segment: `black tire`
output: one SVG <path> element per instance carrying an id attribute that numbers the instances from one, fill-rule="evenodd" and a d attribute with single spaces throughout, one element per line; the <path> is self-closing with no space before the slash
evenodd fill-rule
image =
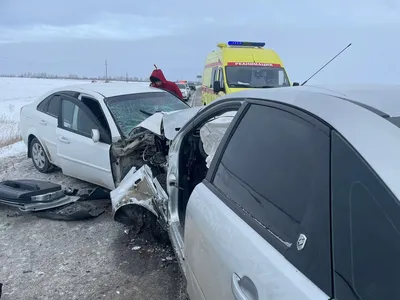
<path id="1" fill-rule="evenodd" d="M 48 159 L 47 155 L 45 152 L 43 147 L 37 138 L 33 138 L 30 144 L 29 145 L 30 149 L 29 150 L 31 155 L 32 161 L 35 167 L 39 172 L 44 173 L 48 173 L 52 171 L 53 170 L 53 166 Z"/>

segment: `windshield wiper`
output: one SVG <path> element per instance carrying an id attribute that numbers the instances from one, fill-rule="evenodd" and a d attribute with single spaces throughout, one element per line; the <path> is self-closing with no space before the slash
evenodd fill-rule
<path id="1" fill-rule="evenodd" d="M 152 113 L 151 113 L 147 111 L 139 109 L 139 111 L 143 113 L 144 114 L 149 115 L 147 116 L 151 116 L 156 112 Z"/>
<path id="2" fill-rule="evenodd" d="M 232 83 L 228 84 L 232 87 L 250 87 L 250 85 L 248 84 Z"/>
<path id="3" fill-rule="evenodd" d="M 263 86 L 251 87 L 254 88 L 274 88 L 277 86 L 273 86 L 265 85 L 267 86 Z"/>
<path id="4" fill-rule="evenodd" d="M 134 138 L 137 134 L 141 134 L 145 131 L 147 130 L 145 128 L 135 127 L 129 132 L 129 133 L 127 137 L 130 138 Z"/>

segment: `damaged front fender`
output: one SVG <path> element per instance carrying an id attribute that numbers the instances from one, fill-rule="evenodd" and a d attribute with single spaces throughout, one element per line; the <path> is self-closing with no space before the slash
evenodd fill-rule
<path id="1" fill-rule="evenodd" d="M 161 214 L 162 214 L 158 208 L 158 204 L 162 202 L 163 198 L 167 197 L 165 192 L 160 190 L 160 186 L 155 184 L 151 169 L 147 164 L 137 170 L 134 166 L 127 174 L 116 189 L 110 192 L 113 210 L 114 220 L 127 225 L 131 225 L 132 221 L 132 215 L 135 207 L 141 207 L 150 212 L 160 220 Z"/>

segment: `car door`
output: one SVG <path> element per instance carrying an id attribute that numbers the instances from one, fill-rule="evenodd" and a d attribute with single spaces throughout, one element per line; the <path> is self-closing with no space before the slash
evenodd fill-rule
<path id="1" fill-rule="evenodd" d="M 318 121 L 295 109 L 270 103 L 252 101 L 241 108 L 220 144 L 205 180 L 195 188 L 189 199 L 186 215 L 184 241 L 185 263 L 189 296 L 193 299 L 250 300 L 262 299 L 275 300 L 329 300 L 332 294 L 330 228 L 330 144 L 329 129 Z"/>
<path id="2" fill-rule="evenodd" d="M 57 151 L 60 161 L 60 165 L 64 174 L 76 178 L 110 189 L 114 188 L 114 181 L 111 168 L 110 155 L 110 137 L 90 110 L 82 103 L 76 99 L 66 95 L 61 95 L 61 113 L 58 120 L 57 135 Z M 100 131 L 100 142 L 94 142 L 92 138 L 92 129 L 96 129 Z"/>
<path id="3" fill-rule="evenodd" d="M 332 138 L 332 221 L 334 264 L 335 299 L 344 300 L 400 299 L 400 209 L 399 200 L 391 192 L 385 184 L 368 164 L 347 141 L 334 131 Z"/>
<path id="4" fill-rule="evenodd" d="M 226 94 L 225 85 L 224 75 L 223 68 L 220 67 L 218 70 L 219 76 L 218 74 L 218 79 L 220 83 L 221 90 L 218 94 L 218 96 L 224 96 Z"/>
<path id="5" fill-rule="evenodd" d="M 58 122 L 58 117 L 60 113 L 60 96 L 57 92 L 57 94 L 53 94 L 45 98 L 37 107 L 37 117 L 33 120 L 33 124 L 37 129 L 36 134 L 44 148 L 46 149 L 48 156 L 49 160 L 55 165 L 59 165 L 59 161 L 57 155 L 57 143 L 56 130 Z"/>

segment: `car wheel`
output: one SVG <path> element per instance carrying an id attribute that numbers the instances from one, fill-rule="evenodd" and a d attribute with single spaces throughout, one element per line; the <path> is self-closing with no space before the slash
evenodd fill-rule
<path id="1" fill-rule="evenodd" d="M 31 141 L 30 146 L 30 151 L 33 163 L 35 167 L 39 172 L 46 173 L 50 172 L 53 168 L 53 167 L 49 160 L 48 159 L 43 147 L 37 138 L 35 138 Z"/>

